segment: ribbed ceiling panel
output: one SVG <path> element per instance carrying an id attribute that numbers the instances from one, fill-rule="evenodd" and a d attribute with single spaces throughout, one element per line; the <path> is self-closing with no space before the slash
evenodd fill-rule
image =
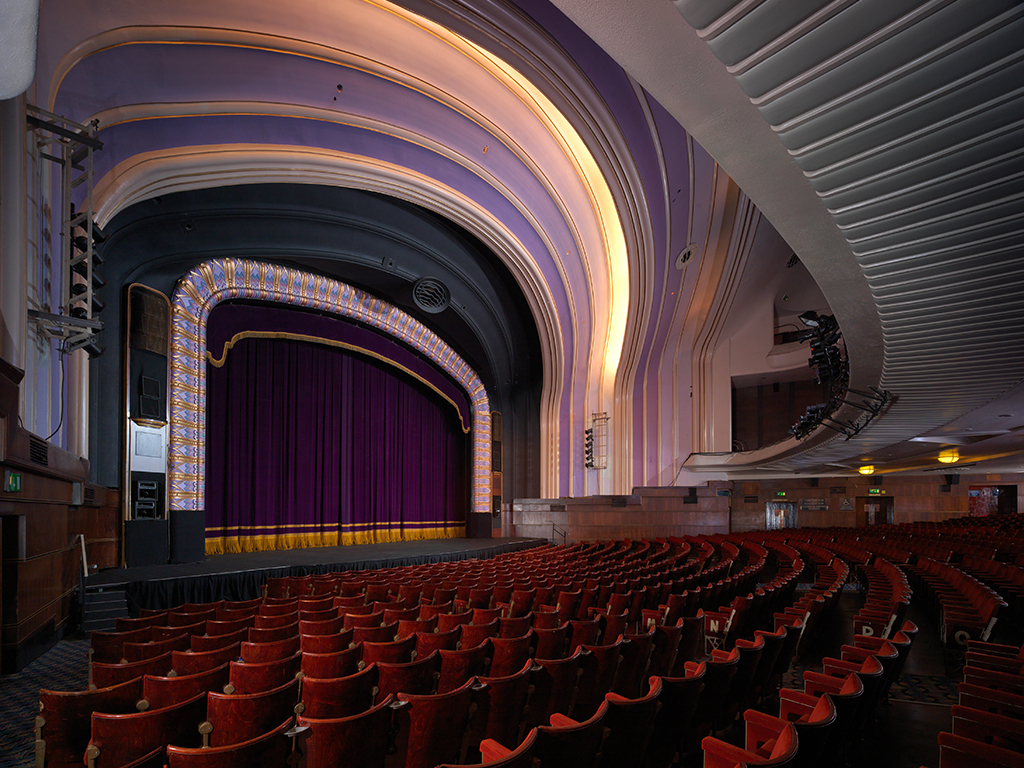
<path id="1" fill-rule="evenodd" d="M 932 430 L 1006 392 L 1024 377 L 1024 133 L 1024 5 L 1015 1 L 883 0 L 702 2 L 697 0 L 676 0 L 676 7 L 731 72 L 801 168 L 851 246 L 868 281 L 883 328 L 885 364 L 880 385 L 898 397 L 891 409 L 851 441 L 836 441 L 772 465 L 776 469 L 799 469 L 874 451 Z"/>

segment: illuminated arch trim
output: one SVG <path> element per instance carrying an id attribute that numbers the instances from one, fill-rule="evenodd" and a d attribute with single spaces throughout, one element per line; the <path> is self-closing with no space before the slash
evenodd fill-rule
<path id="1" fill-rule="evenodd" d="M 421 323 L 394 306 L 342 282 L 280 265 L 231 258 L 203 262 L 178 281 L 172 301 L 172 319 L 170 396 L 169 501 L 171 510 L 204 510 L 205 485 L 207 320 L 212 309 L 222 301 L 237 298 L 270 301 L 321 310 L 365 323 L 409 344 L 454 378 L 467 393 L 472 411 L 473 491 L 472 512 L 490 513 L 491 467 L 491 425 L 489 401 L 480 378 L 455 351 Z"/>

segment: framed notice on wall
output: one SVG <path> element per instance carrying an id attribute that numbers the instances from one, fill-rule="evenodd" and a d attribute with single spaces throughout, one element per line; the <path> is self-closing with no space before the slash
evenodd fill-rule
<path id="1" fill-rule="evenodd" d="M 810 498 L 804 498 L 800 500 L 800 511 L 828 511 L 828 499 L 821 497 L 812 497 Z"/>
<path id="2" fill-rule="evenodd" d="M 840 499 L 840 503 L 839 507 L 840 511 L 853 511 L 854 509 L 853 499 L 850 497 L 845 497 Z"/>

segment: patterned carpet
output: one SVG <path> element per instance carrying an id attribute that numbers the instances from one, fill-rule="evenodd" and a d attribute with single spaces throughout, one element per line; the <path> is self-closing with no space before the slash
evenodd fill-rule
<path id="1" fill-rule="evenodd" d="M 88 680 L 88 666 L 87 655 L 89 640 L 84 636 L 75 636 L 64 640 L 25 668 L 22 672 L 0 678 L 0 768 L 26 768 L 34 765 L 34 722 L 39 706 L 38 692 L 42 688 L 58 690 L 84 690 Z"/>

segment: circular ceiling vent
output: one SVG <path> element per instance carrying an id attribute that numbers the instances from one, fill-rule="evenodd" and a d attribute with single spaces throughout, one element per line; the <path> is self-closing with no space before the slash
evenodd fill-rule
<path id="1" fill-rule="evenodd" d="M 436 278 L 430 277 L 423 277 L 416 282 L 413 288 L 413 297 L 416 304 L 421 310 L 430 313 L 440 313 L 448 307 L 450 302 L 450 294 L 448 288 Z"/>

